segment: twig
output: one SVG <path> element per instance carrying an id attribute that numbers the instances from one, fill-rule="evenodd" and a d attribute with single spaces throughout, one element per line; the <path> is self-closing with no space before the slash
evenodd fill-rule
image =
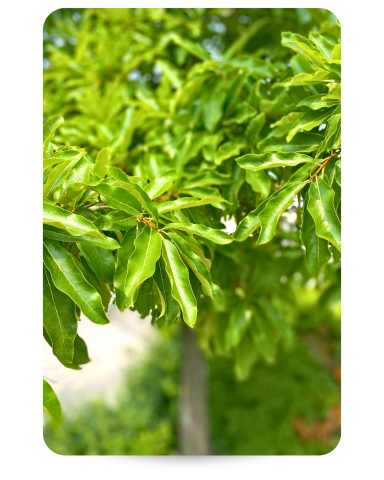
<path id="1" fill-rule="evenodd" d="M 305 182 L 307 183 L 311 183 L 314 178 L 318 175 L 320 171 L 322 171 L 330 160 L 336 156 L 339 155 L 340 152 L 335 152 L 325 159 L 324 161 L 319 167 L 316 172 L 312 175 L 310 175 L 310 178 Z M 316 163 L 316 165 L 320 165 L 319 164 Z"/>
<path id="2" fill-rule="evenodd" d="M 140 223 L 142 222 L 151 227 L 156 229 L 159 233 L 160 232 L 162 231 L 156 226 L 151 223 L 151 221 L 154 219 L 148 219 L 144 217 L 135 217 L 138 223 Z"/>

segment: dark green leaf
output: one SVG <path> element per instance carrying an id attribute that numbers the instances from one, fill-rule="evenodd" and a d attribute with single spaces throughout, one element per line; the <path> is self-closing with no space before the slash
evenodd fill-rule
<path id="1" fill-rule="evenodd" d="M 147 193 L 136 183 L 130 180 L 128 176 L 126 175 L 120 170 L 114 167 L 110 167 L 109 172 L 112 176 L 118 180 L 114 185 L 116 187 L 120 187 L 125 189 L 131 193 L 137 200 L 141 204 L 142 208 L 148 212 L 152 217 L 158 220 L 159 214 L 155 206 L 152 201 L 149 197 Z"/>
<path id="2" fill-rule="evenodd" d="M 259 215 L 261 231 L 258 240 L 258 244 L 265 244 L 273 238 L 276 226 L 281 215 L 293 201 L 294 196 L 304 187 L 305 183 L 303 182 L 294 182 L 277 192 L 278 194 L 272 199 L 268 201 L 264 210 Z"/>
<path id="3" fill-rule="evenodd" d="M 94 188 L 99 193 L 104 197 L 106 202 L 110 207 L 118 209 L 123 211 L 133 216 L 139 217 L 141 216 L 142 206 L 134 196 L 124 188 L 119 187 L 106 184 L 101 184 Z"/>
<path id="4" fill-rule="evenodd" d="M 83 217 L 70 212 L 52 204 L 44 200 L 43 205 L 43 223 L 66 231 L 75 236 L 82 235 L 89 235 L 100 239 L 106 241 L 105 237 L 90 221 Z"/>
<path id="5" fill-rule="evenodd" d="M 56 428 L 60 425 L 62 414 L 61 407 L 58 399 L 56 394 L 49 383 L 43 378 L 43 407 L 49 414 L 51 418 L 51 427 Z"/>
<path id="6" fill-rule="evenodd" d="M 180 311 L 180 307 L 178 302 L 173 298 L 172 293 L 172 286 L 166 271 L 165 266 L 164 259 L 160 258 L 156 264 L 156 269 L 153 278 L 156 285 L 160 293 L 162 301 L 164 302 L 164 318 L 165 322 L 169 325 L 173 323 L 178 315 Z"/>
<path id="7" fill-rule="evenodd" d="M 77 245 L 89 265 L 99 278 L 100 279 L 107 284 L 112 284 L 115 268 L 114 257 L 111 251 L 109 250 L 94 246 L 87 245 L 84 243 L 78 243 Z"/>
<path id="8" fill-rule="evenodd" d="M 306 195 L 303 211 L 303 221 L 302 225 L 301 238 L 306 250 L 306 261 L 309 272 L 313 275 L 317 276 L 322 265 L 328 262 L 331 256 L 328 246 L 328 241 L 317 236 L 315 223 L 311 215 L 307 210 L 308 198 Z"/>
<path id="9" fill-rule="evenodd" d="M 121 210 L 111 212 L 106 215 L 101 215 L 95 220 L 94 224 L 98 229 L 106 231 L 123 231 L 128 230 L 137 224 L 137 221 L 135 217 Z"/>
<path id="10" fill-rule="evenodd" d="M 54 284 L 56 288 L 68 295 L 81 309 L 85 316 L 95 323 L 102 324 L 110 323 L 109 322 L 104 312 L 100 295 L 90 283 L 85 279 L 84 275 L 77 265 L 72 255 L 68 252 L 58 243 L 49 239 L 45 239 L 43 243 L 44 244 L 43 255 L 44 264 L 50 273 Z"/>
<path id="11" fill-rule="evenodd" d="M 166 225 L 166 229 L 170 228 L 182 231 L 195 235 L 201 236 L 208 239 L 215 243 L 223 245 L 230 243 L 234 240 L 232 237 L 226 233 L 220 230 L 210 228 L 202 225 L 183 223 L 171 223 Z"/>
<path id="12" fill-rule="evenodd" d="M 177 178 L 177 174 L 176 170 L 169 170 L 161 175 L 161 177 L 157 178 L 150 183 L 144 187 L 144 190 L 148 195 L 151 199 L 155 198 L 159 196 L 163 193 L 168 190 L 174 179 Z"/>
<path id="13" fill-rule="evenodd" d="M 51 340 L 53 353 L 61 361 L 70 363 L 73 361 L 74 349 L 74 342 L 77 330 L 77 319 L 75 313 L 75 303 L 65 294 L 56 288 L 52 281 L 51 275 L 44 266 L 43 273 L 43 325 Z"/>
<path id="14" fill-rule="evenodd" d="M 341 252 L 341 225 L 334 206 L 334 199 L 335 193 L 329 185 L 323 179 L 316 178 L 316 181 L 312 182 L 309 192 L 308 210 L 314 220 L 316 227 L 316 232 L 318 236 L 325 239 L 335 246 Z"/>
<path id="15" fill-rule="evenodd" d="M 209 271 L 206 265 L 198 255 L 194 252 L 189 244 L 180 236 L 174 232 L 167 233 L 176 245 L 179 251 L 185 262 L 191 269 L 199 280 L 204 288 L 205 292 L 210 296 L 212 296 L 212 286 L 213 282 Z"/>
<path id="16" fill-rule="evenodd" d="M 55 240 L 64 242 L 79 243 L 79 242 L 103 248 L 104 249 L 113 250 L 121 248 L 118 242 L 112 238 L 105 236 L 104 241 L 99 238 L 88 235 L 77 236 L 73 236 L 66 232 L 62 230 L 48 225 L 44 225 L 43 230 L 43 235 L 48 238 Z"/>
<path id="17" fill-rule="evenodd" d="M 283 153 L 248 154 L 236 159 L 236 161 L 240 167 L 246 169 L 254 171 L 284 166 L 295 166 L 301 163 L 313 162 L 313 158 L 303 154 L 295 153 L 286 153 L 282 152 Z"/>
<path id="18" fill-rule="evenodd" d="M 135 245 L 134 242 L 138 234 L 143 231 L 136 228 L 130 228 L 124 236 L 121 243 L 121 247 L 118 251 L 117 255 L 116 266 L 113 282 L 116 295 L 116 303 L 120 311 L 124 311 L 129 305 L 128 300 L 125 295 L 124 288 L 128 267 L 128 261 L 135 249 Z"/>
<path id="19" fill-rule="evenodd" d="M 182 261 L 179 253 L 175 245 L 169 240 L 163 237 L 163 257 L 165 262 L 166 270 L 172 286 L 172 296 L 179 304 L 182 310 L 184 321 L 191 327 L 195 326 L 197 315 L 197 304 L 196 299 L 192 290 L 189 278 L 188 269 Z"/>

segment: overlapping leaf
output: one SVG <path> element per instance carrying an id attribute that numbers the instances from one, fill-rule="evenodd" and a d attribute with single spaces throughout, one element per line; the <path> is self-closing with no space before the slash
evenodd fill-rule
<path id="1" fill-rule="evenodd" d="M 124 286 L 124 292 L 131 307 L 134 305 L 134 294 L 143 282 L 154 274 L 156 263 L 160 256 L 162 245 L 162 239 L 160 234 L 153 228 L 148 225 L 146 225 L 139 237 L 137 237 L 134 243 L 135 245 L 135 249 L 128 261 L 127 273 Z"/>
<path id="2" fill-rule="evenodd" d="M 104 311 L 101 298 L 99 294 L 96 290 L 86 279 L 73 258 L 59 243 L 49 239 L 45 239 L 43 243 L 44 244 L 43 255 L 44 264 L 51 274 L 52 280 L 56 288 L 70 297 L 81 309 L 85 316 L 95 323 L 102 324 L 109 323 Z"/>
<path id="3" fill-rule="evenodd" d="M 172 288 L 172 296 L 180 305 L 183 315 L 184 321 L 191 327 L 195 326 L 197 315 L 197 302 L 191 287 L 189 278 L 188 269 L 182 261 L 179 253 L 175 245 L 169 240 L 163 237 L 163 257 L 166 269 Z"/>
<path id="4" fill-rule="evenodd" d="M 335 193 L 333 190 L 324 180 L 317 178 L 316 181 L 312 182 L 309 192 L 308 211 L 312 216 L 316 226 L 316 235 L 328 241 L 340 251 L 341 251 L 341 225 L 334 206 L 334 199 Z"/>
<path id="5" fill-rule="evenodd" d="M 51 340 L 53 352 L 60 361 L 72 363 L 74 354 L 74 342 L 77 330 L 77 320 L 75 312 L 75 304 L 71 298 L 56 288 L 53 282 L 50 274 L 44 266 L 43 277 L 43 324 L 45 329 Z"/>

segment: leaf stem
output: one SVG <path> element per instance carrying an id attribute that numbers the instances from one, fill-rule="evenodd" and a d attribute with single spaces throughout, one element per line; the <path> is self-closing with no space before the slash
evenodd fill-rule
<path id="1" fill-rule="evenodd" d="M 153 220 L 152 218 L 148 219 L 144 217 L 135 217 L 138 223 L 140 223 L 142 222 L 151 227 L 156 229 L 159 233 L 161 231 L 158 227 L 152 224 L 151 221 Z"/>
<path id="2" fill-rule="evenodd" d="M 339 154 L 341 152 L 335 152 L 325 159 L 324 161 L 313 175 L 310 175 L 310 177 L 307 181 L 307 183 L 311 183 L 314 178 L 319 174 L 319 172 L 323 170 L 328 162 L 333 158 Z"/>

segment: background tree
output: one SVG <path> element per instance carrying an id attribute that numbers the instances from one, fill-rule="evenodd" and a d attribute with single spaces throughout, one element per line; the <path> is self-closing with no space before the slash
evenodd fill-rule
<path id="1" fill-rule="evenodd" d="M 291 282 L 299 275 L 306 281 L 314 276 L 325 301 L 339 296 L 341 187 L 340 93 L 340 28 L 332 13 L 319 9 L 88 9 L 81 11 L 65 9 L 54 12 L 45 23 L 44 123 L 44 336 L 61 362 L 72 369 L 88 361 L 85 343 L 76 333 L 80 311 L 94 323 L 108 324 L 106 313 L 112 299 L 120 309 L 137 309 L 143 317 L 149 316 L 160 329 L 181 319 L 196 331 L 205 353 L 232 357 L 237 378 L 246 380 L 255 361 L 274 362 L 278 346 L 291 346 L 297 292 Z M 182 409 L 196 420 L 197 444 L 185 446 L 182 453 L 208 453 L 209 444 L 203 412 L 207 411 L 204 367 L 196 379 L 188 366 L 201 362 L 191 329 L 185 330 Z M 225 233 L 227 221 L 236 224 L 230 233 Z M 187 392 L 201 392 L 192 402 Z M 198 391 L 191 384 L 203 386 Z"/>

